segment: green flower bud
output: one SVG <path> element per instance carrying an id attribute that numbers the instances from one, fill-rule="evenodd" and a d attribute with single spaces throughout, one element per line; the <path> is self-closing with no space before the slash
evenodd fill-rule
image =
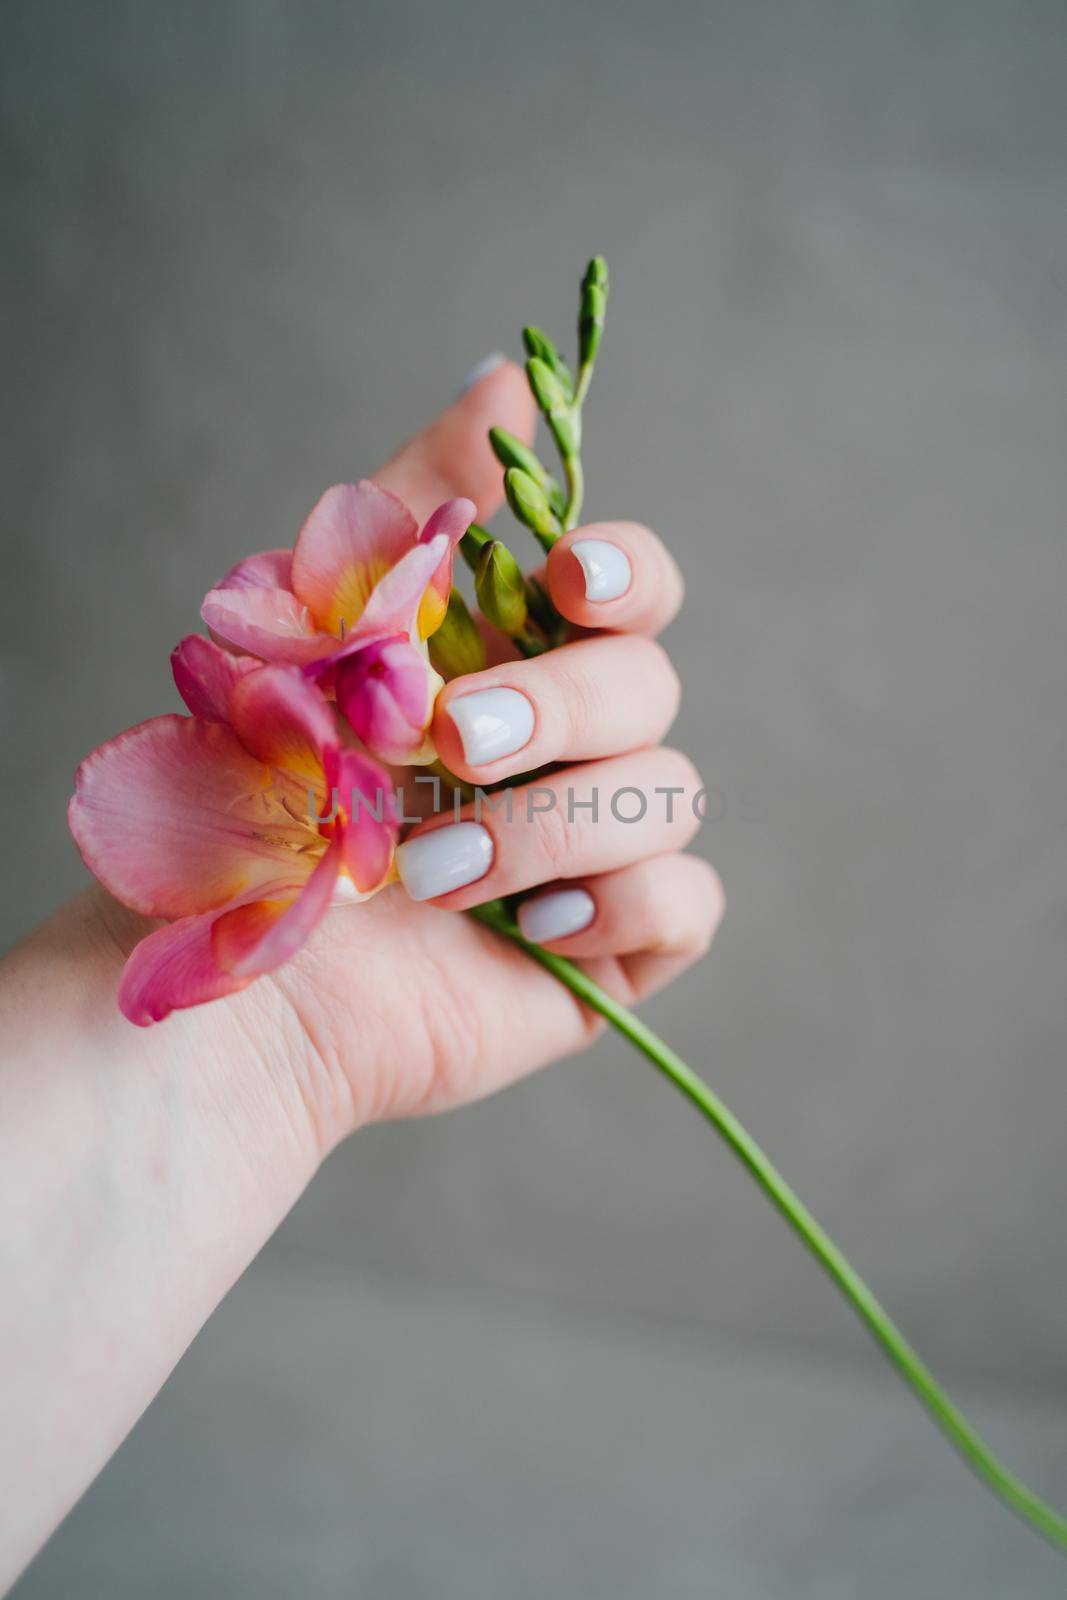
<path id="1" fill-rule="evenodd" d="M 562 455 L 566 457 L 579 455 L 581 444 L 581 421 L 579 411 L 567 408 L 560 411 L 554 411 L 548 415 L 548 423 Z"/>
<path id="2" fill-rule="evenodd" d="M 482 550 L 491 540 L 491 536 L 488 531 L 476 523 L 472 523 L 464 536 L 460 539 L 459 550 L 471 572 L 476 572 Z"/>
<path id="3" fill-rule="evenodd" d="M 491 446 L 498 460 L 505 468 L 516 467 L 525 472 L 543 489 L 556 516 L 561 517 L 565 509 L 566 497 L 561 487 L 546 469 L 533 451 L 505 429 L 494 426 L 489 433 Z"/>
<path id="4" fill-rule="evenodd" d="M 554 412 L 565 410 L 569 403 L 569 397 L 556 373 L 544 361 L 537 357 L 531 357 L 525 365 L 529 384 L 539 407 L 545 415 L 550 417 Z"/>
<path id="5" fill-rule="evenodd" d="M 515 467 L 525 472 L 543 488 L 547 488 L 548 474 L 535 452 L 506 430 L 499 427 L 489 429 L 489 440 L 496 458 L 505 469 Z"/>
<path id="6" fill-rule="evenodd" d="M 578 408 L 572 405 L 558 378 L 539 358 L 531 357 L 527 363 L 526 370 L 532 392 L 547 421 L 560 450 L 564 456 L 576 455 L 580 448 L 581 429 Z"/>
<path id="7" fill-rule="evenodd" d="M 578 326 L 579 358 L 582 365 L 591 364 L 595 359 L 603 332 L 606 302 L 605 292 L 593 282 L 583 289 Z"/>
<path id="8" fill-rule="evenodd" d="M 582 282 L 583 291 L 590 287 L 594 286 L 600 289 L 606 299 L 608 291 L 608 270 L 605 258 L 598 256 L 592 258 L 588 264 Z"/>
<path id="9" fill-rule="evenodd" d="M 573 381 L 566 363 L 551 339 L 536 327 L 529 326 L 523 329 L 523 340 L 528 356 L 539 359 L 555 374 L 562 384 L 568 399 L 573 395 Z"/>
<path id="10" fill-rule="evenodd" d="M 504 475 L 504 487 L 508 503 L 517 519 L 534 532 L 548 550 L 558 537 L 561 530 L 544 491 L 529 475 L 518 468 L 510 468 Z"/>
<path id="11" fill-rule="evenodd" d="M 545 490 L 551 508 L 556 517 L 562 521 L 566 508 L 566 495 L 563 489 L 552 476 L 548 475 Z"/>
<path id="12" fill-rule="evenodd" d="M 483 549 L 475 579 L 475 588 L 480 608 L 489 622 L 509 636 L 521 633 L 526 628 L 527 606 L 524 577 L 514 557 L 504 544 L 494 540 Z"/>
<path id="13" fill-rule="evenodd" d="M 444 621 L 428 641 L 431 664 L 441 676 L 447 679 L 481 671 L 487 666 L 485 644 L 460 592 L 456 588 L 452 588 Z"/>

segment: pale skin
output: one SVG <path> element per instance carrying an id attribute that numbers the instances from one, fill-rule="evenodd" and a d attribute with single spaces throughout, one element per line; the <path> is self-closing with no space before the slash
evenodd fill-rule
<path id="1" fill-rule="evenodd" d="M 561 649 L 532 661 L 502 660 L 484 673 L 451 682 L 438 700 L 433 732 L 441 757 L 460 778 L 485 786 L 554 762 L 552 783 L 609 794 L 623 787 L 679 790 L 672 807 L 651 805 L 646 820 L 628 825 L 557 812 L 544 821 L 483 815 L 494 841 L 493 864 L 481 881 L 417 906 L 397 884 L 363 905 L 334 907 L 298 959 L 235 996 L 138 1030 L 118 1013 L 114 992 L 125 955 L 150 926 L 95 887 L 78 896 L 0 962 L 0 1284 L 0 1588 L 12 1582 L 120 1443 L 202 1325 L 295 1202 L 329 1150 L 371 1121 L 447 1110 L 497 1091 L 535 1068 L 583 1049 L 599 1026 L 563 987 L 511 944 L 457 912 L 492 897 L 564 883 L 587 889 L 596 907 L 590 926 L 553 944 L 629 1004 L 661 988 L 706 952 L 723 911 L 722 887 L 703 859 L 684 853 L 698 826 L 692 803 L 701 781 L 687 758 L 661 745 L 678 706 L 678 681 L 656 637 L 683 599 L 678 569 L 654 533 L 633 523 L 604 523 L 564 536 L 547 561 L 547 581 L 558 610 L 583 633 Z M 376 474 L 421 517 L 455 494 L 473 497 L 484 520 L 498 507 L 500 472 L 484 440 L 490 423 L 531 439 L 535 420 L 522 373 L 507 363 L 488 374 Z M 489 685 L 519 689 L 534 705 L 534 735 L 522 751 L 480 767 L 469 766 L 449 706 L 459 696 Z M 570 544 L 585 535 L 612 543 L 627 555 L 634 578 L 622 596 L 591 602 Z"/>

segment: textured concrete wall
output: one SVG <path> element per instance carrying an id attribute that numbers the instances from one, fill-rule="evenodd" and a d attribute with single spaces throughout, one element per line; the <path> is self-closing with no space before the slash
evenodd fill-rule
<path id="1" fill-rule="evenodd" d="M 3 8 L 4 314 L 3 933 L 14 938 L 83 880 L 61 813 L 75 762 L 96 740 L 174 703 L 165 659 L 209 583 L 243 551 L 288 540 L 323 485 L 370 468 L 529 317 L 566 331 L 584 256 L 601 249 L 614 271 L 609 330 L 587 427 L 591 511 L 644 517 L 669 538 L 689 575 L 690 601 L 670 640 L 688 687 L 678 734 L 717 796 L 701 844 L 725 877 L 731 907 L 715 954 L 648 1014 L 734 1102 L 924 1346 L 949 1367 L 1065 1385 L 1067 1075 L 1064 1058 L 1067 501 L 1067 23 L 1060 5 L 816 6 L 410 3 L 371 6 L 9 4 Z M 667 1310 L 735 1330 L 855 1346 L 849 1319 L 711 1137 L 622 1046 L 609 1043 L 490 1104 L 434 1124 L 372 1130 L 338 1153 L 271 1248 L 271 1258 L 526 1289 L 577 1305 Z"/>

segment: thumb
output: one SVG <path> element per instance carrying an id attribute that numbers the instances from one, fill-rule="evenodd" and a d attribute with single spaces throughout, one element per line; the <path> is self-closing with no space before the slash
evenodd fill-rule
<path id="1" fill-rule="evenodd" d="M 479 378 L 466 392 L 394 455 L 374 476 L 375 481 L 401 498 L 421 522 L 443 501 L 463 495 L 477 503 L 479 519 L 489 519 L 502 502 L 502 469 L 493 455 L 487 439 L 488 428 L 499 424 L 526 442 L 533 440 L 537 413 L 522 370 L 513 362 L 503 361 Z"/>

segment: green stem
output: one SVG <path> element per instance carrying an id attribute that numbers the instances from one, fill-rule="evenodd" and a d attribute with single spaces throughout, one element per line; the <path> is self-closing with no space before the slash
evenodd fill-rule
<path id="1" fill-rule="evenodd" d="M 567 501 L 562 522 L 563 531 L 567 532 L 577 526 L 584 498 L 584 475 L 580 455 L 569 455 L 562 458 L 567 485 Z"/>
<path id="2" fill-rule="evenodd" d="M 509 938 L 635 1045 L 708 1119 L 811 1252 L 972 1470 L 1006 1505 L 1056 1547 L 1067 1552 L 1067 1520 L 1007 1470 L 944 1391 L 855 1269 L 797 1196 L 753 1138 L 708 1085 L 675 1052 L 630 1011 L 618 1003 L 571 961 L 524 940 L 503 902 L 494 902 L 473 910 L 472 915 Z"/>
<path id="3" fill-rule="evenodd" d="M 593 362 L 589 361 L 582 364 L 578 373 L 578 379 L 575 389 L 574 404 L 580 408 L 588 392 L 593 373 Z"/>

